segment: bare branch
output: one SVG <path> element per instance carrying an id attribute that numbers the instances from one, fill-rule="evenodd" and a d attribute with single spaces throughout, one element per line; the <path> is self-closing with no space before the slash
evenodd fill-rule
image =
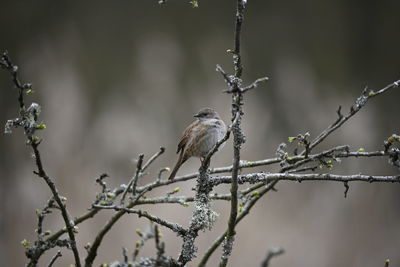
<path id="1" fill-rule="evenodd" d="M 105 225 L 100 231 L 95 238 L 94 242 L 93 243 L 88 250 L 88 254 L 86 258 L 85 259 L 85 267 L 91 267 L 93 264 L 93 262 L 97 255 L 97 250 L 101 243 L 104 237 L 113 226 L 125 213 L 125 211 L 119 211 L 110 218 Z M 128 208 L 130 208 L 129 206 L 128 204 Z"/>
<path id="2" fill-rule="evenodd" d="M 43 179 L 51 190 L 55 201 L 58 205 L 65 223 L 70 240 L 70 245 L 74 255 L 75 263 L 76 267 L 81 267 L 79 253 L 76 246 L 73 221 L 70 220 L 70 216 L 65 204 L 62 200 L 56 187 L 52 179 L 45 172 L 38 147 L 41 141 L 38 137 L 32 136 L 37 129 L 44 129 L 45 127 L 37 123 L 39 112 L 40 114 L 40 106 L 34 102 L 26 111 L 23 97 L 25 90 L 31 90 L 32 86 L 28 83 L 24 84 L 20 82 L 18 75 L 18 67 L 13 64 L 7 52 L 4 52 L 1 58 L 2 66 L 6 68 L 11 73 L 14 84 L 19 90 L 19 95 L 18 100 L 20 108 L 20 114 L 21 118 L 14 120 L 13 126 L 17 127 L 19 126 L 23 126 L 25 134 L 28 139 L 28 143 L 32 149 L 34 154 L 37 171 L 33 172 Z M 37 254 L 40 256 L 43 252 Z"/>
<path id="3" fill-rule="evenodd" d="M 351 107 L 350 111 L 345 117 L 340 113 L 341 107 L 339 107 L 338 112 L 339 117 L 337 121 L 336 121 L 322 132 L 311 142 L 310 149 L 311 150 L 342 125 L 349 119 L 357 113 L 361 108 L 365 106 L 365 105 L 369 99 L 377 96 L 393 88 L 399 88 L 400 80 L 398 80 L 375 92 L 371 91 L 367 94 L 365 89 L 360 97 L 356 100 L 355 104 Z"/>
<path id="4" fill-rule="evenodd" d="M 136 193 L 136 189 L 137 181 L 139 178 L 140 174 L 142 170 L 142 166 L 144 155 L 142 154 L 140 154 L 138 159 L 137 162 L 135 175 L 132 178 L 126 187 L 122 195 L 121 202 L 121 206 L 122 204 L 123 206 L 126 195 L 130 188 L 132 190 L 132 194 L 135 195 Z"/>
<path id="5" fill-rule="evenodd" d="M 102 193 L 106 193 L 106 191 L 107 187 L 105 182 L 103 180 L 108 177 L 108 174 L 104 173 L 100 175 L 100 177 L 95 180 L 97 184 L 98 183 L 102 188 Z"/>
<path id="6" fill-rule="evenodd" d="M 231 84 L 228 84 L 230 88 L 229 92 L 232 93 L 232 117 L 233 147 L 233 164 L 231 180 L 231 186 L 230 190 L 231 196 L 231 201 L 230 212 L 228 220 L 228 225 L 223 246 L 223 252 L 221 257 L 220 266 L 223 267 L 227 265 L 228 259 L 231 254 L 233 246 L 235 234 L 235 229 L 238 210 L 238 177 L 240 166 L 240 153 L 242 144 L 246 141 L 240 126 L 241 124 L 241 118 L 243 114 L 242 108 L 243 102 L 243 93 L 251 88 L 251 86 L 246 90 L 241 89 L 241 80 L 243 69 L 241 58 L 241 30 L 244 17 L 244 11 L 246 2 L 243 0 L 237 0 L 236 11 L 236 17 L 234 39 L 234 51 L 232 51 L 234 68 L 235 72 L 234 76 L 230 78 Z M 255 81 L 254 88 L 257 84 Z"/>
<path id="7" fill-rule="evenodd" d="M 264 188 L 257 194 L 253 195 L 249 201 L 246 204 L 242 212 L 239 214 L 235 223 L 237 225 L 244 217 L 248 215 L 251 209 L 256 203 L 256 202 L 260 199 L 268 192 L 272 190 L 277 182 L 276 180 Z M 207 250 L 204 254 L 198 266 L 201 267 L 205 267 L 210 257 L 224 240 L 227 233 L 227 229 L 223 234 L 221 234 Z"/>
<path id="8" fill-rule="evenodd" d="M 165 152 L 165 148 L 164 147 L 160 147 L 160 150 L 156 153 L 144 164 L 142 168 L 142 172 L 144 172 L 149 166 L 150 165 L 161 155 Z"/>
<path id="9" fill-rule="evenodd" d="M 349 190 L 349 186 L 347 181 L 343 183 L 345 188 L 344 195 L 345 199 L 347 196 L 347 194 Z"/>
<path id="10" fill-rule="evenodd" d="M 77 225 L 87 220 L 88 219 L 92 218 L 101 210 L 97 209 L 92 209 L 84 214 L 84 215 L 78 217 L 73 220 L 73 224 L 76 225 Z M 67 232 L 67 228 L 63 228 L 58 231 L 50 236 L 46 239 L 46 242 L 53 242 L 59 238 L 62 235 Z"/>
<path id="11" fill-rule="evenodd" d="M 25 106 L 23 96 L 24 91 L 32 89 L 32 85 L 29 83 L 24 83 L 26 84 L 21 83 L 18 74 L 18 66 L 14 65 L 11 60 L 9 56 L 7 51 L 6 51 L 2 53 L 1 62 L 1 67 L 4 68 L 9 71 L 12 77 L 12 80 L 15 86 L 15 87 L 19 89 L 19 93 L 18 100 L 21 111 L 22 112 L 25 108 Z"/>
<path id="12" fill-rule="evenodd" d="M 150 198 L 136 201 L 136 205 L 148 204 L 171 203 L 176 203 L 184 205 L 187 202 L 193 202 L 195 197 L 171 197 L 167 198 L 163 197 L 158 198 Z M 341 152 L 335 155 L 336 158 L 365 157 L 377 157 L 388 156 L 389 154 L 382 151 L 372 151 L 370 152 Z M 179 177 L 178 177 L 173 181 L 163 181 L 159 183 L 152 183 L 143 187 L 138 187 L 136 191 L 141 192 L 145 189 L 149 190 L 175 182 L 180 182 L 195 178 L 199 173 L 194 173 Z M 280 158 L 270 158 L 272 159 L 267 159 L 255 161 L 240 161 L 240 169 L 247 168 L 251 168 L 261 166 L 266 166 L 280 162 Z M 74 225 L 77 225 L 96 215 L 101 210 L 94 207 L 93 209 L 82 215 L 74 219 Z M 342 147 L 339 146 L 333 149 L 327 150 L 317 154 L 309 155 L 308 162 L 315 158 L 328 155 L 334 151 L 339 151 Z M 232 171 L 233 165 L 229 166 L 209 169 L 210 174 L 226 173 Z M 63 234 L 67 232 L 67 228 L 63 228 L 51 235 L 45 240 L 51 242 L 57 239 Z M 246 194 L 256 189 L 265 185 L 265 182 L 261 183 L 242 191 L 241 194 Z M 210 195 L 210 198 L 215 200 L 219 199 L 230 200 L 230 195 L 226 195 L 216 196 Z M 297 156 L 292 159 L 298 161 L 305 158 L 301 156 Z M 115 193 L 118 194 L 117 190 Z"/>
<path id="13" fill-rule="evenodd" d="M 243 67 L 241 61 L 241 32 L 242 24 L 244 17 L 245 1 L 243 0 L 237 0 L 236 20 L 235 24 L 234 43 L 233 59 L 234 63 L 235 73 L 235 77 L 240 78 L 242 75 Z"/>
<path id="14" fill-rule="evenodd" d="M 185 235 L 187 230 L 186 230 L 181 226 L 178 224 L 169 222 L 156 216 L 149 214 L 145 211 L 133 209 L 128 208 L 120 206 L 107 206 L 95 205 L 96 208 L 103 209 L 111 209 L 117 211 L 123 211 L 127 213 L 131 213 L 136 214 L 140 217 L 144 217 L 148 219 L 153 222 L 157 223 L 170 229 L 180 235 Z"/>
<path id="15" fill-rule="evenodd" d="M 298 182 L 307 181 L 325 181 L 348 182 L 352 182 L 356 181 L 372 183 L 373 182 L 383 182 L 387 183 L 389 182 L 396 183 L 400 183 L 400 175 L 365 175 L 361 174 L 345 175 L 341 175 L 325 173 L 321 174 L 306 174 L 284 173 L 249 173 L 251 174 L 240 175 L 238 180 L 239 184 L 248 183 L 260 183 L 258 182 L 270 183 L 274 181 L 294 181 Z M 221 184 L 228 184 L 232 182 L 232 176 L 222 176 L 220 177 L 216 177 L 210 178 L 210 182 L 215 186 Z"/>
<path id="16" fill-rule="evenodd" d="M 157 252 L 156 266 L 161 266 L 162 258 L 165 252 L 165 244 L 164 242 L 160 242 L 160 233 L 157 225 L 156 224 L 154 228 L 155 232 L 155 245 Z"/>
<path id="17" fill-rule="evenodd" d="M 165 168 L 160 169 L 159 174 L 158 172 L 158 176 L 156 182 L 156 183 L 160 183 L 161 181 L 163 172 L 165 172 L 171 170 L 167 167 Z"/>
<path id="18" fill-rule="evenodd" d="M 74 254 L 76 267 L 80 267 L 80 261 L 79 254 L 76 245 L 73 222 L 70 218 L 69 212 L 67 210 L 65 205 L 61 199 L 57 189 L 54 183 L 50 177 L 48 177 L 43 168 L 41 161 L 40 154 L 37 148 L 37 144 L 32 142 L 32 148 L 33 148 L 36 161 L 36 164 L 38 168 L 38 172 L 36 172 L 37 175 L 44 179 L 47 184 L 52 192 L 55 200 L 60 208 L 62 216 L 66 225 L 66 227 L 70 240 L 71 248 Z"/>
<path id="19" fill-rule="evenodd" d="M 53 265 L 57 259 L 58 258 L 62 256 L 61 252 L 59 249 L 58 251 L 53 257 L 48 265 L 48 267 L 54 266 Z"/>
<path id="20" fill-rule="evenodd" d="M 232 119 L 232 123 L 229 127 L 224 137 L 219 141 L 217 143 L 205 157 L 199 169 L 199 174 L 196 182 L 196 195 L 194 199 L 195 203 L 195 211 L 194 211 L 191 219 L 189 228 L 186 234 L 183 238 L 183 243 L 180 255 L 178 261 L 183 265 L 192 260 L 197 249 L 193 243 L 198 235 L 198 230 L 211 229 L 211 228 L 216 218 L 216 213 L 210 209 L 210 200 L 212 200 L 209 195 L 212 190 L 212 186 L 208 182 L 209 178 L 208 169 L 211 157 L 217 152 L 219 147 L 229 138 L 232 127 L 238 122 L 240 113 L 235 113 Z"/>
<path id="21" fill-rule="evenodd" d="M 141 191 L 146 189 L 150 190 L 167 185 L 175 183 L 187 181 L 198 177 L 199 172 L 193 173 L 181 176 L 175 177 L 174 180 L 166 180 L 160 181 L 156 180 L 155 182 L 137 188 L 137 192 L 141 192 Z M 241 169 L 246 168 L 250 168 L 260 166 L 265 166 L 279 163 L 282 160 L 279 158 L 270 158 L 272 159 L 267 159 L 255 161 L 241 161 L 239 167 Z M 224 173 L 231 172 L 233 168 L 233 164 L 229 166 L 216 168 L 212 168 L 208 170 L 208 174 Z M 164 168 L 162 171 L 165 172 Z"/>
<path id="22" fill-rule="evenodd" d="M 116 211 L 95 237 L 93 245 L 85 246 L 88 254 L 85 260 L 85 267 L 92 267 L 100 245 L 104 237 L 123 215 L 130 212 L 157 224 L 154 228 L 156 257 L 142 258 L 136 261 L 137 252 L 134 257 L 135 264 L 141 265 L 142 260 L 157 266 L 185 266 L 196 256 L 197 250 L 195 242 L 201 230 L 211 229 L 217 215 L 211 208 L 212 201 L 217 200 L 230 201 L 230 210 L 226 229 L 205 253 L 198 266 L 205 266 L 209 258 L 219 246 L 223 244 L 220 266 L 226 266 L 233 249 L 236 226 L 250 211 L 257 201 L 269 191 L 276 191 L 275 186 L 280 181 L 333 181 L 343 183 L 345 189 L 344 194 L 346 198 L 349 188 L 349 183 L 355 181 L 370 182 L 400 183 L 400 175 L 365 175 L 361 174 L 345 175 L 326 173 L 301 173 L 307 171 L 314 171 L 319 167 L 331 168 L 333 164 L 341 158 L 360 157 L 388 157 L 390 164 L 400 168 L 400 148 L 393 143 L 400 143 L 400 137 L 394 134 L 385 141 L 384 151 L 365 152 L 361 151 L 351 152 L 348 146 L 337 146 L 319 153 L 311 154 L 313 149 L 364 107 L 369 99 L 400 85 L 399 80 L 377 91 L 368 91 L 366 88 L 347 114 L 343 115 L 340 106 L 337 112 L 338 119 L 310 142 L 308 133 L 294 137 L 305 150 L 298 156 L 296 147 L 292 157 L 282 145 L 278 151 L 279 157 L 255 161 L 241 161 L 241 146 L 246 142 L 241 126 L 244 93 L 255 88 L 262 82 L 268 81 L 268 77 L 263 77 L 246 86 L 242 87 L 242 78 L 243 68 L 241 54 L 241 38 L 245 7 L 247 0 L 237 0 L 234 36 L 234 49 L 228 51 L 233 57 L 234 75 L 227 74 L 218 64 L 215 70 L 220 73 L 228 86 L 227 92 L 232 96 L 231 113 L 231 123 L 226 134 L 205 157 L 198 172 L 179 177 L 174 180 L 161 180 L 162 173 L 169 168 L 162 168 L 150 183 L 140 187 L 137 186 L 138 180 L 146 174 L 145 170 L 166 150 L 162 147 L 144 163 L 144 154 L 139 155 L 135 173 L 126 186 L 121 185 L 112 191 L 105 182 L 106 174 L 101 175 L 96 181 L 101 187 L 101 192 L 93 202 L 91 210 L 72 221 L 65 204 L 66 199 L 60 195 L 53 181 L 45 171 L 39 150 L 41 139 L 33 134 L 38 130 L 46 127 L 38 122 L 40 106 L 34 102 L 29 108 L 25 108 L 24 94 L 32 92 L 30 83 L 21 83 L 18 74 L 18 67 L 14 65 L 6 52 L 1 55 L 0 66 L 10 73 L 15 87 L 19 90 L 18 99 L 20 110 L 20 117 L 6 122 L 5 133 L 11 132 L 11 127 L 23 127 L 34 156 L 37 169 L 34 173 L 45 181 L 53 195 L 44 209 L 38 212 L 37 240 L 34 246 L 26 248 L 26 254 L 30 261 L 27 266 L 37 266 L 39 258 L 48 250 L 55 247 L 67 247 L 73 251 L 76 267 L 80 267 L 81 263 L 76 244 L 74 226 L 91 218 L 104 209 Z M 134 207 L 138 205 L 172 203 L 188 206 L 188 202 L 194 202 L 194 210 L 187 229 L 176 223 L 171 222 Z M 165 244 L 160 241 L 158 225 L 166 227 L 179 235 L 183 241 L 178 260 L 165 256 Z M 172 196 L 180 190 L 169 192 L 163 191 L 162 195 L 149 198 L 143 196 L 153 189 L 166 186 L 173 183 L 186 181 L 197 177 L 194 196 Z M 233 135 L 233 165 L 209 170 L 210 160 L 220 146 L 229 139 L 231 131 Z M 43 221 L 52 208 L 60 209 L 66 227 L 52 235 L 43 232 Z M 254 173 L 239 175 L 240 169 L 278 164 L 282 167 L 279 173 Z M 271 258 L 283 253 L 283 249 L 278 248 L 268 252 L 261 266 L 268 266 Z M 223 184 L 231 184 L 229 194 L 212 193 L 214 187 Z M 62 255 L 59 250 L 49 263 L 49 267 Z M 230 171 L 231 175 L 210 177 L 210 174 L 225 173 Z M 249 188 L 239 191 L 239 184 L 249 184 Z M 123 249 L 124 263 L 128 263 L 127 250 Z M 125 206 L 124 202 L 128 192 L 132 194 Z M 113 205 L 117 197 L 121 197 L 120 205 Z M 59 239 L 64 233 L 68 234 L 68 239 Z M 385 266 L 390 265 L 387 259 Z M 167 0 L 159 0 L 161 4 Z"/>
<path id="23" fill-rule="evenodd" d="M 232 85 L 232 81 L 231 79 L 222 68 L 221 66 L 217 64 L 216 69 L 217 72 L 221 73 L 221 74 L 223 77 L 225 81 L 228 85 L 230 88 Z M 227 92 L 229 91 L 225 91 L 223 92 Z"/>
<path id="24" fill-rule="evenodd" d="M 268 81 L 270 79 L 267 77 L 264 77 L 256 79 L 253 83 L 243 88 L 241 88 L 242 93 L 243 93 L 249 90 L 253 89 L 257 87 L 259 83 Z"/>
<path id="25" fill-rule="evenodd" d="M 261 267 L 268 267 L 269 265 L 270 260 L 274 257 L 278 256 L 284 253 L 284 249 L 280 247 L 276 247 L 278 248 L 273 248 L 269 249 L 267 254 L 266 257 L 261 264 Z"/>
<path id="26" fill-rule="evenodd" d="M 210 200 L 209 195 L 213 188 L 210 184 L 209 181 L 208 167 L 210 162 L 208 157 L 208 160 L 203 160 L 203 161 L 199 169 L 199 173 L 196 182 L 195 208 L 191 218 L 189 227 L 186 233 L 183 237 L 183 242 L 182 246 L 181 251 L 178 258 L 178 262 L 183 266 L 194 258 L 197 251 L 197 247 L 195 245 L 195 240 L 197 237 L 199 231 L 211 228 L 216 219 L 217 215 L 211 208 Z M 210 152 L 207 156 L 211 156 Z"/>
<path id="27" fill-rule="evenodd" d="M 218 151 L 219 147 L 229 139 L 231 130 L 229 126 L 228 129 L 225 135 L 221 140 L 217 142 L 213 148 L 206 156 L 203 161 L 205 162 L 204 164 L 208 165 L 210 164 L 210 160 L 213 155 Z"/>

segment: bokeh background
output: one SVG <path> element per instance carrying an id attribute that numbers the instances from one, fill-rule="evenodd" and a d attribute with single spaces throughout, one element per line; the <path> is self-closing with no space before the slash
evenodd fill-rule
<path id="1" fill-rule="evenodd" d="M 207 106 L 214 107 L 228 123 L 230 116 L 230 97 L 220 92 L 226 88 L 223 80 L 215 70 L 215 64 L 221 64 L 227 72 L 232 70 L 231 57 L 225 51 L 233 46 L 234 0 L 200 1 L 199 8 L 193 9 L 187 1 L 170 0 L 166 5 L 158 5 L 156 0 L 112 1 L 22 1 L 2 0 L 0 20 L 0 51 L 7 50 L 20 69 L 21 78 L 32 83 L 36 92 L 27 102 L 36 101 L 42 105 L 42 118 L 48 128 L 40 134 L 45 139 L 40 147 L 45 168 L 55 180 L 62 194 L 68 198 L 68 207 L 74 217 L 84 213 L 99 190 L 94 181 L 103 171 L 110 175 L 108 182 L 113 187 L 128 181 L 134 172 L 134 160 L 140 152 L 150 157 L 161 145 L 167 148 L 165 155 L 155 163 L 141 183 L 150 182 L 161 167 L 173 165 L 177 158 L 174 152 L 181 133 L 199 108 Z M 379 89 L 400 77 L 399 34 L 399 0 L 321 1 L 261 1 L 249 0 L 243 30 L 243 45 L 244 81 L 248 83 L 261 76 L 270 76 L 270 82 L 246 94 L 245 100 L 243 128 L 247 141 L 242 150 L 243 159 L 254 160 L 274 157 L 277 146 L 291 136 L 309 131 L 313 138 L 336 118 L 336 110 L 340 104 L 346 112 L 364 87 Z M 278 192 L 272 192 L 261 200 L 239 227 L 233 254 L 228 266 L 258 266 L 270 247 L 283 246 L 287 253 L 273 260 L 272 266 L 381 266 L 388 257 L 394 266 L 400 266 L 400 234 L 399 185 L 351 183 L 348 198 L 343 198 L 344 186 L 338 183 L 306 183 L 282 182 L 277 186 Z M 20 240 L 34 240 L 36 223 L 35 209 L 43 207 L 50 195 L 48 188 L 32 172 L 35 167 L 21 130 L 17 130 L 11 135 L 0 135 L 1 156 L 0 167 L 0 266 L 23 266 L 26 262 Z M 361 147 L 369 151 L 381 149 L 384 139 L 393 133 L 399 133 L 399 89 L 370 101 L 364 109 L 316 150 L 347 143 L 354 151 Z M 135 228 L 146 229 L 147 221 L 131 214 L 122 218 L 105 238 L 95 265 L 120 259 L 122 245 L 132 252 L 137 237 Z M 387 159 L 354 159 L 344 161 L 333 169 L 332 173 L 398 174 L 399 170 L 387 164 Z M 0 75 L 0 116 L 2 123 L 18 114 L 17 96 L 8 74 L 2 71 Z M 201 234 L 198 243 L 200 256 L 225 227 L 229 206 L 227 202 L 217 202 L 213 208 L 221 215 L 212 231 Z M 193 207 L 165 205 L 147 207 L 152 213 L 187 226 Z M 113 212 L 102 212 L 96 218 L 79 226 L 78 239 L 81 255 L 85 256 L 83 246 L 90 241 Z M 162 229 L 168 255 L 177 256 L 182 242 L 166 229 Z M 232 151 L 230 143 L 213 159 L 212 166 L 224 166 L 232 163 Z M 63 225 L 58 215 L 46 218 L 45 229 L 56 230 Z M 198 160 L 192 159 L 180 171 L 181 175 L 198 169 Z M 57 266 L 68 266 L 72 261 L 71 252 L 65 251 Z M 153 255 L 154 247 L 151 241 L 142 251 L 141 256 Z M 183 194 L 191 194 L 192 181 L 180 185 Z M 220 255 L 218 250 L 208 266 L 216 266 Z M 55 252 L 43 256 L 41 266 L 46 264 Z M 151 195 L 166 195 L 164 190 L 154 191 Z M 275 171 L 277 167 L 265 167 L 258 170 Z"/>

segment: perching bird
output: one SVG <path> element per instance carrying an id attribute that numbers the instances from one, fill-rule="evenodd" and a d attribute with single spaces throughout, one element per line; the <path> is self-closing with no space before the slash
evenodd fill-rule
<path id="1" fill-rule="evenodd" d="M 210 151 L 225 135 L 227 130 L 225 124 L 217 112 L 210 108 L 203 108 L 198 113 L 193 116 L 197 119 L 185 129 L 178 145 L 177 152 L 178 154 L 180 152 L 178 160 L 168 179 L 172 180 L 175 176 L 178 170 L 183 163 L 191 157 L 199 157 L 201 161 L 203 160 Z M 224 144 L 219 147 L 222 148 Z"/>

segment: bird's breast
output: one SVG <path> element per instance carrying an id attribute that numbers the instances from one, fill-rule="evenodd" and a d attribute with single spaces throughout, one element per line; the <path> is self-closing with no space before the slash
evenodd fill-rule
<path id="1" fill-rule="evenodd" d="M 211 122 L 204 123 L 202 127 L 199 127 L 194 135 L 194 137 L 191 141 L 190 147 L 188 147 L 191 151 L 192 156 L 199 157 L 205 157 L 209 152 L 216 144 L 219 141 L 225 136 L 226 132 L 226 128 L 224 124 L 219 121 L 209 121 Z M 219 147 L 222 148 L 224 144 Z"/>

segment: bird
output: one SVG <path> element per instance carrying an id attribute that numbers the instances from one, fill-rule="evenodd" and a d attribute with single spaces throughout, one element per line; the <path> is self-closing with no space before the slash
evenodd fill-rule
<path id="1" fill-rule="evenodd" d="M 172 180 L 183 163 L 187 161 L 191 157 L 199 157 L 201 162 L 203 161 L 206 156 L 225 135 L 227 130 L 226 125 L 217 112 L 211 108 L 203 108 L 193 116 L 197 119 L 185 129 L 179 142 L 176 153 L 180 153 L 178 160 L 168 179 Z M 224 144 L 223 144 L 218 148 L 221 149 Z"/>

